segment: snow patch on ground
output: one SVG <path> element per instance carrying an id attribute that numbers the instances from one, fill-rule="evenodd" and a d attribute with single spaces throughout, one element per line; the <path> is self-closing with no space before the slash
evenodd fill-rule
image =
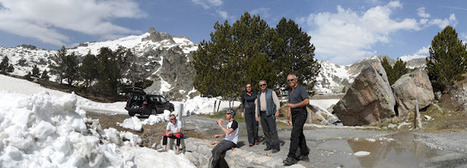
<path id="1" fill-rule="evenodd" d="M 358 157 L 362 157 L 370 155 L 370 152 L 364 151 L 357 151 L 359 152 L 355 152 L 354 155 Z"/>

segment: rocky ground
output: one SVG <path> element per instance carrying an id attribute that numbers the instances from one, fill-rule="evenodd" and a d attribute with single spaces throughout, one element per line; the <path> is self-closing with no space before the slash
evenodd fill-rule
<path id="1" fill-rule="evenodd" d="M 366 128 L 360 127 L 324 127 L 306 126 L 305 130 L 305 134 L 310 151 L 310 162 L 300 162 L 297 164 L 307 167 L 467 167 L 467 148 L 465 145 L 467 137 L 467 132 L 464 130 L 454 132 L 434 133 L 427 133 L 420 131 L 402 131 L 382 129 L 371 127 Z M 109 127 L 113 127 L 122 131 L 131 131 L 141 136 L 144 140 L 143 146 L 154 148 L 160 143 L 160 139 L 167 123 L 163 123 L 152 125 L 143 125 L 143 132 L 136 132 L 116 126 L 117 121 L 118 123 L 129 117 L 125 115 L 110 115 L 88 112 L 88 116 L 92 118 L 98 118 L 104 129 Z M 240 123 L 239 149 L 251 152 L 256 157 L 270 156 L 277 167 L 280 167 L 288 152 L 291 127 L 279 124 L 279 138 L 285 142 L 281 148 L 280 152 L 273 154 L 268 151 L 264 151 L 265 145 L 261 144 L 253 147 L 248 146 L 247 137 L 244 123 Z M 185 134 L 189 138 L 204 139 L 210 142 L 215 142 L 221 140 L 212 138 L 212 135 L 222 132 L 215 123 L 215 119 L 208 118 L 197 116 L 191 116 L 183 118 Z M 262 135 L 261 128 L 260 135 Z"/>

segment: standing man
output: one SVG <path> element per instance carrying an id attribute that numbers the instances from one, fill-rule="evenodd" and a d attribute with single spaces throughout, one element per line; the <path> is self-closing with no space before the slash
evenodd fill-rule
<path id="1" fill-rule="evenodd" d="M 300 160 L 305 161 L 309 161 L 308 155 L 309 153 L 309 148 L 307 147 L 305 137 L 303 133 L 303 128 L 307 118 L 307 112 L 306 107 L 309 103 L 309 97 L 305 88 L 301 85 L 297 84 L 297 79 L 295 75 L 289 74 L 287 78 L 288 85 L 291 87 L 289 91 L 289 96 L 288 94 L 289 102 L 284 106 L 288 107 L 287 124 L 290 125 L 290 117 L 292 117 L 292 124 L 293 126 L 291 134 L 289 152 L 287 157 L 284 161 L 284 165 L 287 166 L 292 165 L 296 163 Z M 296 156 L 298 146 L 300 149 L 300 156 Z"/>
<path id="2" fill-rule="evenodd" d="M 249 145 L 251 148 L 253 145 L 257 145 L 259 144 L 258 131 L 258 121 L 256 121 L 255 116 L 255 101 L 257 96 L 255 90 L 254 92 L 250 83 L 249 82 L 246 86 L 245 92 L 241 95 L 241 108 L 243 112 L 242 114 L 242 118 L 245 118 L 246 125 L 247 129 Z"/>
<path id="3" fill-rule="evenodd" d="M 183 139 L 182 126 L 182 122 L 177 120 L 175 115 L 174 114 L 170 114 L 170 121 L 167 125 L 165 134 L 163 136 L 163 147 L 160 151 L 160 152 L 164 152 L 167 151 L 167 138 L 176 139 L 176 149 L 175 154 L 179 154 L 180 150 L 180 142 L 182 137 Z"/>
<path id="4" fill-rule="evenodd" d="M 266 142 L 266 146 L 265 151 L 272 150 L 272 153 L 277 153 L 280 149 L 280 143 L 278 137 L 276 125 L 276 117 L 279 116 L 280 111 L 280 107 L 279 100 L 276 94 L 273 90 L 267 88 L 266 80 L 260 80 L 259 85 L 261 90 L 258 94 L 256 101 L 257 106 L 256 109 L 256 120 L 259 121 L 259 117 L 261 117 L 261 123 L 263 131 L 267 139 Z"/>
<path id="5" fill-rule="evenodd" d="M 235 112 L 231 109 L 229 109 L 224 117 L 229 121 L 225 128 L 222 124 L 223 120 L 221 119 L 220 118 L 217 122 L 218 126 L 223 130 L 224 134 L 218 134 L 214 135 L 214 138 L 223 137 L 225 137 L 225 139 L 216 145 L 212 150 L 212 155 L 213 159 L 211 165 L 212 168 L 218 168 L 219 166 L 219 162 L 218 162 L 221 156 L 221 154 L 234 147 L 237 145 L 238 137 L 238 122 L 234 120 Z"/>

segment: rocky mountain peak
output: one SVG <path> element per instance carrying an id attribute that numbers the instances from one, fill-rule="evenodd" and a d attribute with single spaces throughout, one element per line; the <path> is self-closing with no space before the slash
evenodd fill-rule
<path id="1" fill-rule="evenodd" d="M 151 27 L 148 31 L 147 33 L 151 34 L 150 35 L 142 39 L 142 41 L 147 41 L 149 40 L 153 42 L 160 42 L 166 40 L 167 40 L 172 43 L 175 43 L 171 35 L 166 32 L 159 32 L 154 29 L 156 28 Z"/>

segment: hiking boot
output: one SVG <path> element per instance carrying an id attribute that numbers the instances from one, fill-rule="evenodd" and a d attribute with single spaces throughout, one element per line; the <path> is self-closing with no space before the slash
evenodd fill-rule
<path id="1" fill-rule="evenodd" d="M 157 151 L 159 152 L 167 152 L 167 150 L 162 148 Z"/>
<path id="2" fill-rule="evenodd" d="M 258 142 L 253 143 L 256 145 L 257 145 L 260 143 Z"/>
<path id="3" fill-rule="evenodd" d="M 249 147 L 252 147 L 253 145 L 253 143 L 249 143 Z"/>
<path id="4" fill-rule="evenodd" d="M 263 150 L 266 151 L 273 149 L 272 148 L 267 147 Z"/>
<path id="5" fill-rule="evenodd" d="M 280 151 L 281 150 L 274 149 L 273 148 L 271 152 L 274 153 L 276 153 Z"/>
<path id="6" fill-rule="evenodd" d="M 309 157 L 306 155 L 302 155 L 298 157 L 297 160 L 304 161 L 305 162 L 309 162 Z"/>
<path id="7" fill-rule="evenodd" d="M 175 155 L 179 155 L 180 153 L 180 151 L 178 150 L 176 150 L 174 151 Z"/>
<path id="8" fill-rule="evenodd" d="M 284 165 L 285 166 L 289 166 L 297 163 L 298 161 L 295 159 L 291 157 L 287 157 L 286 160 L 283 161 Z"/>

